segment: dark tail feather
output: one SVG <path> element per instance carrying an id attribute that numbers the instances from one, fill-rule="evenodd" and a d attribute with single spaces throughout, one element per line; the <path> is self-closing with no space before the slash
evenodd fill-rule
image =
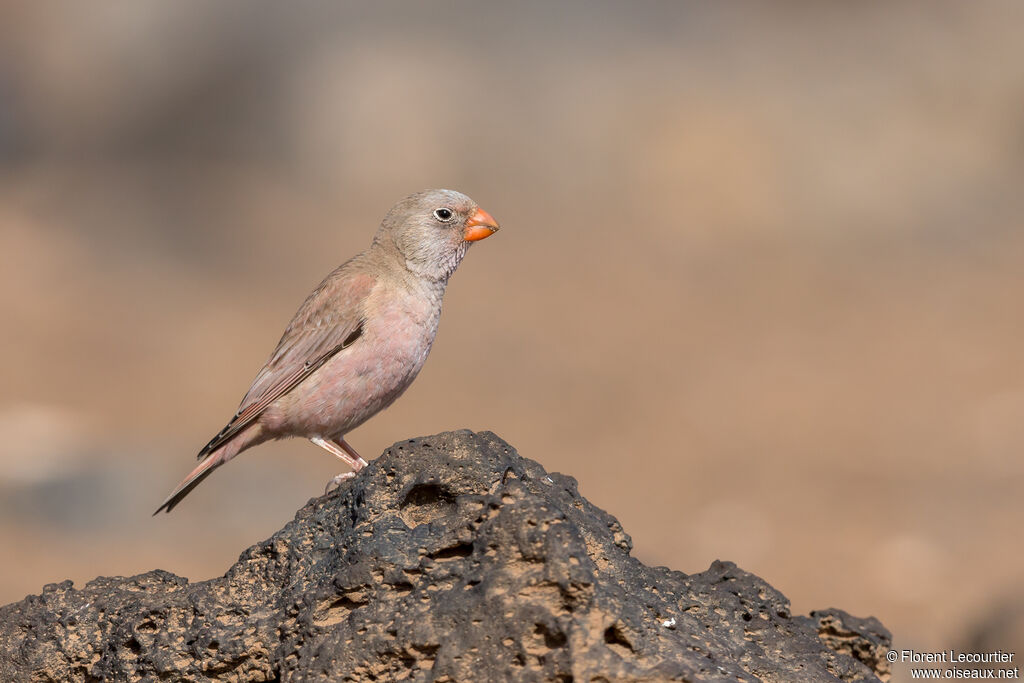
<path id="1" fill-rule="evenodd" d="M 226 460 L 221 458 L 223 452 L 214 452 L 209 455 L 182 481 L 153 514 L 154 516 L 163 511 L 169 512 L 189 493 L 205 479 L 212 471 Z"/>

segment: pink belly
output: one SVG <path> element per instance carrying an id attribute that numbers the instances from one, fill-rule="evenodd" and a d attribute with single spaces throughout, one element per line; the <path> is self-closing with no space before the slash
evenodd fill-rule
<path id="1" fill-rule="evenodd" d="M 289 436 L 339 438 L 385 408 L 401 395 L 416 377 L 430 349 L 433 333 L 427 338 L 421 327 L 388 325 L 367 333 L 350 348 L 341 352 L 289 393 L 270 406 L 260 421 L 268 435 L 274 438 Z"/>

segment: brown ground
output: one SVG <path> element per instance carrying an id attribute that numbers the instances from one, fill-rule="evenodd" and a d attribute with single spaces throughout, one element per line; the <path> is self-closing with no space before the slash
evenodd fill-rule
<path id="1" fill-rule="evenodd" d="M 898 5 L 797 2 L 739 7 L 670 3 L 627 11 L 581 3 L 415 11 L 396 3 L 365 10 L 171 2 L 136 6 L 10 5 L 0 10 L 0 430 L 0 543 L 18 555 L 0 577 L 0 603 L 20 598 L 49 581 L 164 569 L 199 579 L 222 573 L 242 549 L 275 530 L 339 468 L 316 448 L 296 441 L 262 446 L 218 473 L 168 518 L 148 515 L 192 464 L 192 455 L 228 418 L 302 297 L 337 263 L 366 245 L 383 212 L 401 195 L 429 186 L 456 187 L 476 198 L 506 229 L 474 249 L 451 284 L 438 343 L 420 379 L 400 402 L 350 437 L 368 457 L 399 439 L 459 427 L 493 430 L 548 468 L 576 475 L 585 495 L 620 518 L 643 560 L 694 573 L 724 558 L 762 576 L 793 599 L 796 613 L 829 604 L 883 620 L 900 646 L 929 650 L 957 647 L 998 602 L 1023 590 L 1024 448 L 1024 46 L 1017 3 Z"/>

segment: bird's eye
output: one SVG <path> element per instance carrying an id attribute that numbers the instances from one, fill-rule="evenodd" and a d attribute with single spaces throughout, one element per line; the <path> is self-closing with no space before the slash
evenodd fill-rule
<path id="1" fill-rule="evenodd" d="M 447 208 L 437 208 L 433 213 L 434 217 L 440 221 L 445 222 L 449 221 L 453 218 L 453 213 L 451 209 Z"/>

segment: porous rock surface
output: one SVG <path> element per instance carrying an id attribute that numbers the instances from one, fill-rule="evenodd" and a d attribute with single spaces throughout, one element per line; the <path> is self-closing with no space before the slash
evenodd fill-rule
<path id="1" fill-rule="evenodd" d="M 855 619 L 836 609 L 794 617 L 784 596 L 762 580 L 724 561 L 695 576 L 643 564 L 630 556 L 631 541 L 615 519 L 580 496 L 575 479 L 546 471 L 490 432 L 457 431 L 398 443 L 337 491 L 309 502 L 279 533 L 245 551 L 223 577 L 195 583 L 161 570 L 130 577 L 100 577 L 76 590 L 69 581 L 44 587 L 42 594 L 0 608 L 0 680 L 75 681 L 169 680 L 268 681 L 859 681 L 885 677 L 889 633 L 874 619 Z"/>

